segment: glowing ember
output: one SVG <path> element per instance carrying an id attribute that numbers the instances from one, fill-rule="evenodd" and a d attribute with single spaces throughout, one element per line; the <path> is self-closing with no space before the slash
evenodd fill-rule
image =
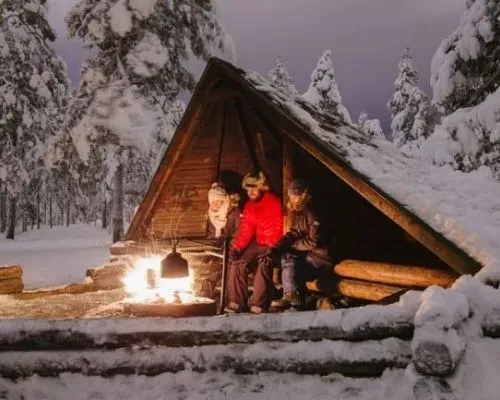
<path id="1" fill-rule="evenodd" d="M 122 279 L 126 290 L 132 297 L 132 300 L 138 302 L 163 301 L 169 303 L 188 303 L 194 301 L 193 286 L 193 278 L 190 270 L 190 275 L 185 278 L 181 278 L 161 279 L 161 264 L 162 256 L 155 256 L 151 257 L 138 259 L 135 264 L 133 269 Z"/>

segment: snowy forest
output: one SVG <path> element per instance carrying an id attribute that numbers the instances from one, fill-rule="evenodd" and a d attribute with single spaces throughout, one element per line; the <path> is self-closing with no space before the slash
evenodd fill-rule
<path id="1" fill-rule="evenodd" d="M 218 19 L 214 2 L 198 0 L 80 0 L 65 18 L 69 37 L 81 40 L 91 51 L 92 56 L 82 65 L 79 81 L 71 86 L 65 63 L 54 50 L 55 31 L 48 21 L 46 0 L 0 0 L 0 232 L 13 240 L 18 232 L 47 226 L 66 225 L 78 222 L 97 225 L 112 230 L 114 241 L 122 240 L 125 230 L 142 198 L 186 107 L 181 98 L 181 92 L 191 92 L 196 84 L 196 77 L 188 68 L 189 60 L 205 60 L 231 48 L 230 38 Z M 466 172 L 488 167 L 496 179 L 500 179 L 500 2 L 496 0 L 467 0 L 461 22 L 437 48 L 430 66 L 432 95 L 428 96 L 419 86 L 419 74 L 413 65 L 410 48 L 401 49 L 392 95 L 387 101 L 391 131 L 383 132 L 380 116 L 369 115 L 364 111 L 355 119 L 343 103 L 334 68 L 333 51 L 325 50 L 311 73 L 309 87 L 302 93 L 296 88 L 281 56 L 268 72 L 269 81 L 289 96 L 301 96 L 324 112 L 338 114 L 348 123 L 355 125 L 369 137 L 385 138 L 410 157 L 419 157 L 427 164 L 444 165 Z"/>

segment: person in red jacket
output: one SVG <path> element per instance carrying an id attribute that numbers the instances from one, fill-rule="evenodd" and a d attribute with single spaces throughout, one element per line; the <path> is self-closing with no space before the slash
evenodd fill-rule
<path id="1" fill-rule="evenodd" d="M 266 177 L 262 171 L 256 174 L 248 174 L 243 178 L 242 186 L 247 192 L 249 199 L 244 208 L 239 228 L 236 237 L 232 240 L 229 258 L 230 263 L 228 274 L 228 305 L 224 311 L 229 312 L 242 312 L 247 310 L 248 294 L 248 275 L 256 264 L 257 266 L 253 283 L 253 293 L 249 303 L 250 312 L 255 313 L 265 312 L 269 306 L 271 298 L 273 283 L 272 279 L 273 271 L 268 256 L 272 248 L 276 246 L 283 234 L 283 222 L 281 202 L 278 196 L 270 192 Z"/>

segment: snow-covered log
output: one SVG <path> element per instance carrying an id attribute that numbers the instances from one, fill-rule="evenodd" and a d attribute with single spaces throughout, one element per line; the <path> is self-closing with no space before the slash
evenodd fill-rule
<path id="1" fill-rule="evenodd" d="M 335 273 L 343 277 L 352 278 L 393 285 L 407 286 L 426 287 L 433 285 L 444 287 L 450 287 L 459 275 L 453 271 L 441 270 L 434 268 L 419 266 L 401 265 L 381 262 L 377 262 L 354 260 L 345 260 L 336 265 L 334 269 Z"/>
<path id="2" fill-rule="evenodd" d="M 390 338 L 379 341 L 351 342 L 322 340 L 318 342 L 303 341 L 295 343 L 272 342 L 173 348 L 157 347 L 153 349 L 149 348 L 118 349 L 114 350 L 66 351 L 0 352 L 0 377 L 15 379 L 36 375 L 43 376 L 57 376 L 66 372 L 79 373 L 89 376 L 140 375 L 154 376 L 167 372 L 176 372 L 190 370 L 199 372 L 212 371 L 232 371 L 249 374 L 265 371 L 284 372 L 293 372 L 303 374 L 325 374 L 338 373 L 355 376 L 380 376 L 386 368 L 404 368 L 410 363 L 411 353 L 409 342 L 394 338 Z"/>
<path id="3" fill-rule="evenodd" d="M 0 268 L 0 280 L 13 279 L 17 278 L 21 278 L 23 273 L 22 267 L 19 265 L 1 265 Z"/>
<path id="4" fill-rule="evenodd" d="M 406 305 L 403 298 L 399 303 L 387 306 L 367 306 L 362 308 L 280 314 L 268 314 L 256 316 L 246 314 L 230 316 L 179 318 L 98 319 L 46 321 L 42 320 L 4 320 L 0 332 L 0 349 L 9 350 L 91 349 L 115 348 L 154 345 L 172 347 L 181 347 L 236 343 L 248 343 L 268 341 L 296 341 L 303 340 L 318 341 L 324 339 L 353 341 L 381 339 L 391 337 L 411 339 L 415 309 L 413 304 Z"/>
<path id="5" fill-rule="evenodd" d="M 454 345 L 450 346 L 449 344 L 438 341 L 429 341 L 420 341 L 413 351 L 413 363 L 417 371 L 422 374 L 441 377 L 445 377 L 451 375 L 459 364 L 465 352 L 465 344 L 459 346 L 458 350 Z"/>

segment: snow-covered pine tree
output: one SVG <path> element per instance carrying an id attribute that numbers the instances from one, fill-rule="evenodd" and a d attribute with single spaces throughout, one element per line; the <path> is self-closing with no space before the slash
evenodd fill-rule
<path id="1" fill-rule="evenodd" d="M 466 0 L 466 9 L 456 30 L 447 38 L 443 40 L 432 60 L 431 67 L 431 85 L 433 89 L 433 103 L 437 104 L 442 112 L 447 115 L 460 108 L 474 106 L 485 100 L 488 95 L 496 91 L 500 84 L 500 2 L 496 0 Z"/>
<path id="2" fill-rule="evenodd" d="M 185 66 L 190 55 L 206 60 L 217 49 L 223 49 L 227 42 L 222 28 L 217 19 L 213 0 L 80 0 L 67 16 L 69 36 L 82 39 L 96 54 L 86 65 L 82 72 L 82 78 L 68 115 L 68 129 L 83 160 L 87 161 L 90 150 L 103 152 L 109 176 L 114 180 L 113 199 L 114 214 L 113 221 L 113 241 L 120 240 L 123 235 L 123 178 L 126 174 L 124 163 L 132 153 L 136 159 L 149 156 L 158 129 L 158 122 L 165 118 L 165 99 L 172 102 L 183 89 L 194 89 L 195 79 Z"/>
<path id="3" fill-rule="evenodd" d="M 496 179 L 500 181 L 500 2 L 496 0 L 467 0 L 466 9 L 458 27 L 451 36 L 443 41 L 433 58 L 431 83 L 433 87 L 433 101 L 445 114 L 441 124 L 437 126 L 432 135 L 423 143 L 420 155 L 436 165 L 447 164 L 466 173 L 485 166 L 490 168 Z"/>
<path id="4" fill-rule="evenodd" d="M 398 65 L 399 71 L 397 78 L 394 83 L 395 91 L 391 97 L 387 105 L 391 115 L 391 125 L 393 140 L 398 148 L 410 142 L 424 138 L 429 136 L 432 128 L 432 118 L 430 108 L 430 103 L 427 97 L 417 85 L 418 81 L 418 74 L 412 64 L 412 58 L 410 54 L 409 48 L 405 48 Z"/>
<path id="5" fill-rule="evenodd" d="M 385 138 L 381 125 L 380 121 L 377 119 L 368 119 L 368 115 L 366 112 L 362 112 L 359 117 L 357 123 L 360 129 L 364 132 L 371 137 Z"/>
<path id="6" fill-rule="evenodd" d="M 294 82 L 290 75 L 286 69 L 283 58 L 279 57 L 276 62 L 273 68 L 269 71 L 268 76 L 273 85 L 285 93 L 290 96 L 298 96 L 299 94 L 297 90 L 294 85 Z"/>
<path id="7" fill-rule="evenodd" d="M 47 20 L 46 0 L 3 0 L 0 4 L 0 163 L 0 180 L 4 182 L 10 197 L 9 202 L 9 226 L 7 232 L 7 238 L 13 239 L 15 235 L 17 205 L 20 197 L 28 188 L 31 181 L 39 178 L 43 168 L 44 146 L 57 129 L 58 115 L 65 104 L 69 85 L 64 61 L 56 56 L 49 44 L 55 40 L 55 34 Z M 22 202 L 25 203 L 29 194 L 24 193 Z"/>
<path id="8" fill-rule="evenodd" d="M 319 59 L 316 67 L 311 76 L 311 81 L 307 91 L 303 94 L 303 98 L 323 111 L 329 114 L 336 114 L 340 116 L 346 121 L 350 123 L 352 122 L 350 115 L 346 107 L 342 105 L 340 93 L 336 79 L 332 61 L 331 50 L 325 50 Z"/>

